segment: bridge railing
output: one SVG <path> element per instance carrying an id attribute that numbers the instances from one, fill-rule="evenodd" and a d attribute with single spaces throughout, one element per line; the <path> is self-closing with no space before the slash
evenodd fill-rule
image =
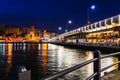
<path id="1" fill-rule="evenodd" d="M 120 45 L 120 43 L 91 43 L 85 42 L 81 43 L 83 42 L 79 42 L 74 44 L 77 44 L 89 46 L 98 46 L 111 47 L 119 47 Z"/>
<path id="2" fill-rule="evenodd" d="M 49 75 L 46 77 L 40 80 L 56 80 L 56 79 L 61 77 L 67 74 L 80 68 L 83 67 L 88 64 L 93 63 L 93 74 L 86 79 L 87 80 L 91 80 L 92 79 L 97 80 L 101 80 L 101 72 L 117 64 L 118 64 L 118 70 L 120 70 L 120 52 L 109 54 L 102 57 L 101 56 L 101 52 L 97 50 L 94 52 L 94 58 L 90 60 L 86 61 L 82 63 L 69 68 L 64 70 L 51 75 Z M 118 58 L 118 62 L 116 62 L 108 66 L 101 69 L 101 59 L 107 58 L 112 56 L 117 56 Z"/>

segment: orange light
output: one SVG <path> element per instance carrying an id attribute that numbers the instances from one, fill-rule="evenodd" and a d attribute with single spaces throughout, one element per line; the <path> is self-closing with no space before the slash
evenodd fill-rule
<path id="1" fill-rule="evenodd" d="M 43 54 L 42 52 L 43 56 L 43 63 L 42 64 L 43 68 L 43 72 L 46 73 L 47 71 L 47 67 L 46 69 L 47 65 L 47 61 L 48 51 L 48 44 L 43 44 Z"/>

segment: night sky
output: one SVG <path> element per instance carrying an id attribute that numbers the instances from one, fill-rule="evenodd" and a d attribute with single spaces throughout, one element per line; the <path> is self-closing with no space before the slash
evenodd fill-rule
<path id="1" fill-rule="evenodd" d="M 120 0 L 0 0 L 0 24 L 3 24 L 13 26 L 21 26 L 19 27 L 26 25 L 24 26 L 34 25 L 38 26 L 41 30 L 46 29 L 49 31 L 57 31 L 58 27 L 60 26 L 64 28 L 67 26 L 69 27 L 69 30 L 84 26 L 85 25 L 87 24 L 87 11 L 90 6 L 90 5 L 94 4 L 96 5 L 96 9 L 94 10 L 90 10 L 90 21 L 93 22 L 94 22 L 107 18 L 120 14 Z M 68 25 L 67 21 L 69 20 L 72 20 L 72 25 Z"/>

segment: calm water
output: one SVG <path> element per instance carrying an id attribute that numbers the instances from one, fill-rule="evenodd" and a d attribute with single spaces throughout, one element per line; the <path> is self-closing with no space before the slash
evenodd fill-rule
<path id="1" fill-rule="evenodd" d="M 39 80 L 47 75 L 55 73 L 62 70 L 80 63 L 93 58 L 93 53 L 92 51 L 88 51 L 77 49 L 72 49 L 66 48 L 62 46 L 59 46 L 51 44 L 19 44 L 14 44 L 14 46 L 11 42 L 10 44 L 0 44 L 0 80 L 8 80 L 8 73 L 12 67 L 22 65 L 26 67 L 28 69 L 26 70 L 31 70 L 32 80 Z M 67 76 L 62 77 L 62 80 L 84 80 L 89 76 L 92 74 L 92 70 L 93 68 L 92 63 L 88 65 L 79 69 L 71 73 L 66 75 Z M 117 61 L 117 58 L 113 57 L 109 57 L 111 58 L 107 58 L 103 60 L 102 61 L 102 67 L 104 67 Z M 118 66 L 113 66 L 113 67 L 107 70 L 108 71 L 115 69 Z M 103 73 L 102 74 L 103 76 Z"/>

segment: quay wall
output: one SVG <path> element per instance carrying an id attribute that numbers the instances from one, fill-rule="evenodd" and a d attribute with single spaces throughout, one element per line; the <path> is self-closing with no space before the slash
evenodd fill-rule
<path id="1" fill-rule="evenodd" d="M 105 45 L 107 46 L 103 45 L 98 45 L 88 44 L 82 43 L 84 44 L 76 43 L 72 43 L 66 42 L 68 43 L 64 42 L 50 42 L 51 44 L 60 45 L 65 47 L 74 48 L 88 50 L 95 51 L 96 50 L 100 50 L 102 52 L 109 53 L 116 52 L 120 51 L 120 47 L 116 46 L 109 46 Z"/>

